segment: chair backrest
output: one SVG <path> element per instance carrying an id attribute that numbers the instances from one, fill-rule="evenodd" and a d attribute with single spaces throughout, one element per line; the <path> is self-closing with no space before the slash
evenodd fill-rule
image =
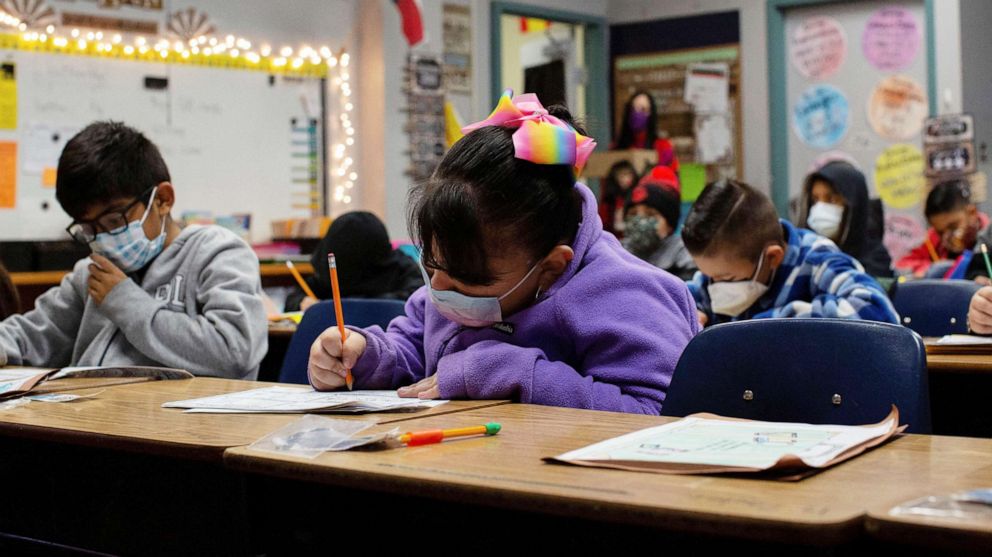
<path id="1" fill-rule="evenodd" d="M 956 280 L 921 279 L 904 282 L 897 285 L 892 296 L 893 305 L 899 314 L 902 324 L 923 336 L 940 336 L 967 332 L 967 315 L 971 298 L 981 286 L 972 281 Z"/>
<path id="2" fill-rule="evenodd" d="M 925 272 L 924 277 L 926 279 L 942 279 L 954 265 L 954 261 L 939 261 L 930 265 Z"/>
<path id="3" fill-rule="evenodd" d="M 905 327 L 877 322 L 834 319 L 793 319 L 764 319 L 729 323 L 707 328 L 691 341 L 678 362 L 662 411 L 662 415 L 681 416 L 699 412 L 710 412 L 731 417 L 770 421 L 851 425 L 874 423 L 887 416 L 892 403 L 899 408 L 901 423 L 908 424 L 910 432 L 929 433 L 931 426 L 925 350 L 920 336 Z"/>
<path id="4" fill-rule="evenodd" d="M 301 321 L 290 341 L 279 376 L 278 382 L 308 384 L 307 368 L 310 349 L 314 341 L 324 330 L 337 325 L 332 301 L 324 301 L 313 305 L 305 312 Z M 342 307 L 347 325 L 363 328 L 377 325 L 385 329 L 392 319 L 404 314 L 405 302 L 397 300 L 373 299 L 342 299 Z"/>

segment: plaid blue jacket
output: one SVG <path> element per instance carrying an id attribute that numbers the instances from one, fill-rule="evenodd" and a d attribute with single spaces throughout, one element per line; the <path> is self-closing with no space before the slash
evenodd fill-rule
<path id="1" fill-rule="evenodd" d="M 780 220 L 788 243 L 783 263 L 777 268 L 771 287 L 760 299 L 736 318 L 712 313 L 707 287 L 711 279 L 698 271 L 688 285 L 698 309 L 709 317 L 708 324 L 757 318 L 822 317 L 870 320 L 898 324 L 899 317 L 883 289 L 874 278 L 865 273 L 860 263 L 840 250 L 832 241 L 808 230 L 798 228 L 784 220 Z"/>

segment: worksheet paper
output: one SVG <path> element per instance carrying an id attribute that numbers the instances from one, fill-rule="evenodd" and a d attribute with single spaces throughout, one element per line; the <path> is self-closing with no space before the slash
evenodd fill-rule
<path id="1" fill-rule="evenodd" d="M 186 408 L 187 412 L 210 413 L 293 413 L 316 412 L 345 412 L 350 413 L 424 409 L 438 406 L 448 401 L 442 400 L 422 400 L 414 398 L 400 398 L 395 391 L 354 391 L 320 392 L 304 387 L 288 387 L 281 386 L 249 390 L 195 399 L 163 403 L 164 408 Z"/>

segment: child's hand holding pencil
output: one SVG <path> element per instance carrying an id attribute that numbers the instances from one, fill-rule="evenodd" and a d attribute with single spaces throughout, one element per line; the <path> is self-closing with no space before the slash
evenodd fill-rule
<path id="1" fill-rule="evenodd" d="M 315 389 L 323 391 L 337 389 L 347 385 L 348 372 L 357 362 L 360 356 L 364 353 L 367 343 L 364 335 L 349 330 L 346 339 L 342 344 L 340 331 L 336 326 L 326 330 L 316 339 L 311 348 L 308 369 L 310 380 Z"/>

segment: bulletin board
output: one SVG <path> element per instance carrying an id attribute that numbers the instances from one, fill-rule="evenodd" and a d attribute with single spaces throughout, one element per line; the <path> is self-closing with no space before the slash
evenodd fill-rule
<path id="1" fill-rule="evenodd" d="M 670 138 L 680 162 L 687 170 L 695 170 L 701 179 L 699 184 L 690 184 L 690 189 L 700 189 L 703 183 L 721 178 L 732 178 L 742 175 L 741 76 L 739 44 L 723 45 L 620 56 L 614 59 L 613 122 L 622 122 L 625 103 L 635 91 L 642 90 L 651 94 L 657 107 L 659 136 Z M 686 97 L 686 87 L 693 69 L 708 67 L 726 68 L 725 106 L 714 109 L 689 102 Z"/>
<path id="2" fill-rule="evenodd" d="M 882 199 L 885 215 L 885 245 L 895 259 L 922 241 L 926 228 L 922 205 L 926 194 L 922 137 L 923 124 L 933 107 L 931 18 L 924 0 L 899 1 L 827 2 L 769 2 L 770 93 L 771 101 L 773 192 L 781 214 L 794 213 L 807 174 L 831 160 L 846 160 L 865 173 L 870 197 Z"/>
<path id="3" fill-rule="evenodd" d="M 271 220 L 310 216 L 324 212 L 323 81 L 318 78 L 271 76 L 263 72 L 0 49 L 0 63 L 14 74 L 0 86 L 0 107 L 6 116 L 0 124 L 0 229 L 0 240 L 45 240 L 66 238 L 64 230 L 69 221 L 54 197 L 55 168 L 63 145 L 77 132 L 95 120 L 118 120 L 138 129 L 159 146 L 176 187 L 177 203 L 172 215 L 177 218 L 185 211 L 209 212 L 215 215 L 252 214 L 252 241 L 270 238 Z M 14 156 L 4 156 L 7 147 L 13 147 Z"/>

